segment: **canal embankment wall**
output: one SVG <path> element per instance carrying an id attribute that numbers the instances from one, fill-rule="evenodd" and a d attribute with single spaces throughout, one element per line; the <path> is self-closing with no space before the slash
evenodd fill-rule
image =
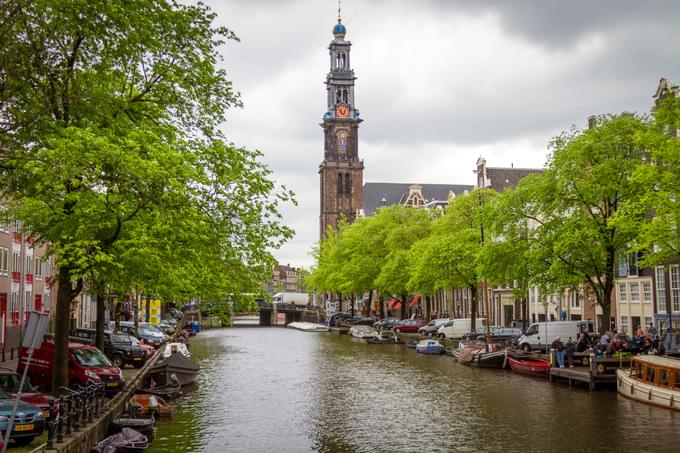
<path id="1" fill-rule="evenodd" d="M 145 377 L 151 369 L 160 358 L 162 349 L 159 349 L 155 355 L 141 368 L 126 382 L 126 389 L 105 403 L 102 413 L 98 419 L 80 428 L 78 432 L 73 432 L 69 438 L 60 443 L 55 442 L 52 448 L 43 447 L 36 451 L 67 453 L 89 453 L 92 447 L 109 435 L 109 427 L 114 418 L 121 414 L 126 408 L 128 401 L 135 393 L 138 388 L 141 388 Z M 171 340 L 174 341 L 179 332 L 179 328 Z"/>

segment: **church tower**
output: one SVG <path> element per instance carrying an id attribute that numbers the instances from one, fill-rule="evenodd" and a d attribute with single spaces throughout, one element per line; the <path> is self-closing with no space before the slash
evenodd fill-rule
<path id="1" fill-rule="evenodd" d="M 330 71 L 326 76 L 327 109 L 320 124 L 324 131 L 324 161 L 319 165 L 320 185 L 320 238 L 325 238 L 327 227 L 336 228 L 341 218 L 351 223 L 363 209 L 363 163 L 358 156 L 358 128 L 361 120 L 355 105 L 354 88 L 355 76 L 350 64 L 350 52 L 351 42 L 345 40 L 346 28 L 338 16 L 338 22 L 333 29 L 333 39 L 328 47 L 330 55 Z"/>

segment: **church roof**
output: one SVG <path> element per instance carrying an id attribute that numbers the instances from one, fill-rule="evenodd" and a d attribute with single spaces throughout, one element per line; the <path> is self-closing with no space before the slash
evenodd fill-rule
<path id="1" fill-rule="evenodd" d="M 383 197 L 386 205 L 404 204 L 409 197 L 410 189 L 413 183 L 376 183 L 366 182 L 363 188 L 364 214 L 368 216 L 372 215 L 382 204 Z M 456 195 L 460 195 L 467 191 L 472 191 L 475 186 L 469 185 L 435 184 L 420 184 L 422 187 L 422 196 L 428 203 L 433 200 L 444 201 L 448 200 L 450 192 Z"/>

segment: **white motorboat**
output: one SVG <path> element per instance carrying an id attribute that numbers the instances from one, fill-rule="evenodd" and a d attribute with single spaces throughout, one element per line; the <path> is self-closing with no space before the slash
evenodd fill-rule
<path id="1" fill-rule="evenodd" d="M 675 358 L 647 355 L 631 357 L 630 369 L 617 369 L 617 390 L 622 396 L 645 403 L 680 411 L 680 360 Z"/>
<path id="2" fill-rule="evenodd" d="M 377 338 L 378 334 L 377 330 L 370 326 L 362 325 L 357 325 L 350 327 L 349 332 L 350 335 L 357 338 Z"/>
<path id="3" fill-rule="evenodd" d="M 292 322 L 287 325 L 287 327 L 307 332 L 329 332 L 329 327 L 324 324 L 311 323 L 307 322 Z"/>
<path id="4" fill-rule="evenodd" d="M 165 345 L 162 354 L 164 358 L 168 358 L 172 355 L 173 351 L 177 351 L 187 358 L 191 357 L 191 354 L 188 349 L 185 343 L 180 343 L 169 343 Z"/>

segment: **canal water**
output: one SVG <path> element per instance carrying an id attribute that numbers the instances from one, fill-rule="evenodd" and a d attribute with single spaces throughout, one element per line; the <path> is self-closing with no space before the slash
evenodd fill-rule
<path id="1" fill-rule="evenodd" d="M 302 332 L 290 329 L 253 327 L 204 331 L 191 342 L 192 354 L 202 368 L 198 389 L 177 401 L 173 421 L 161 421 L 150 452 L 529 452 L 597 452 L 680 451 L 680 414 L 617 397 L 615 390 L 588 391 L 500 370 L 472 369 L 454 362 L 450 356 L 421 356 L 402 345 L 371 345 L 344 335 Z"/>

